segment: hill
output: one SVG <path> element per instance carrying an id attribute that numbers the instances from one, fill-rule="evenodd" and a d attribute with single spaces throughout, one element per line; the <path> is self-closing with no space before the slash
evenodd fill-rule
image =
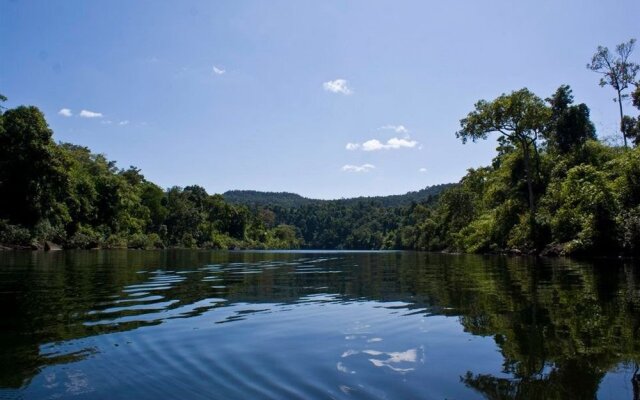
<path id="1" fill-rule="evenodd" d="M 299 207 L 312 204 L 329 203 L 340 203 L 346 205 L 361 202 L 373 202 L 378 203 L 385 207 L 396 207 L 409 205 L 413 202 L 419 203 L 437 195 L 449 188 L 456 185 L 450 183 L 430 186 L 417 191 L 413 191 L 400 195 L 378 196 L 349 198 L 343 199 L 330 200 L 310 199 L 294 193 L 286 192 L 265 192 L 250 190 L 233 190 L 223 193 L 224 198 L 228 203 L 252 206 L 278 206 L 286 208 Z"/>

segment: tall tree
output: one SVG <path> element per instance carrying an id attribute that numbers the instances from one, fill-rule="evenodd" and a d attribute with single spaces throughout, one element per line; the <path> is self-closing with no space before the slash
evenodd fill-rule
<path id="1" fill-rule="evenodd" d="M 626 137 L 628 137 L 633 141 L 636 146 L 640 146 L 640 115 L 636 118 L 626 115 L 623 118 L 623 129 Z M 633 101 L 633 105 L 640 110 L 640 83 L 637 83 L 636 90 L 632 94 Z"/>
<path id="2" fill-rule="evenodd" d="M 55 144 L 52 139 L 52 132 L 49 128 L 42 112 L 36 107 L 21 106 L 6 111 L 0 120 L 1 125 L 0 132 L 0 218 L 8 218 L 11 222 L 32 226 L 42 219 L 55 214 L 56 200 L 59 196 L 57 192 L 66 178 L 54 154 Z"/>
<path id="3" fill-rule="evenodd" d="M 592 57 L 591 63 L 587 64 L 587 68 L 603 75 L 600 80 L 599 84 L 603 87 L 608 85 L 616 89 L 617 97 L 612 99 L 619 104 L 620 122 L 620 129 L 623 136 L 625 148 L 627 145 L 627 137 L 625 134 L 624 113 L 623 115 L 622 101 L 629 96 L 624 92 L 629 86 L 635 82 L 635 77 L 640 67 L 640 65 L 629 60 L 635 44 L 635 39 L 631 38 L 628 43 L 622 43 L 616 46 L 615 54 L 612 54 L 607 47 L 598 46 L 596 53 Z"/>
<path id="4" fill-rule="evenodd" d="M 571 87 L 567 85 L 561 85 L 551 97 L 545 100 L 550 104 L 552 112 L 551 123 L 547 132 L 544 133 L 550 147 L 563 154 L 567 153 L 572 149 L 583 144 L 587 139 L 596 139 L 595 128 L 589 118 L 590 110 L 584 103 L 577 105 L 573 105 L 573 99 Z"/>
<path id="5" fill-rule="evenodd" d="M 540 136 L 546 129 L 551 116 L 551 110 L 545 106 L 544 101 L 524 87 L 523 89 L 508 94 L 504 94 L 492 101 L 480 100 L 475 105 L 475 110 L 469 113 L 466 118 L 460 121 L 461 129 L 455 133 L 457 137 L 462 139 L 463 143 L 470 139 L 474 142 L 479 139 L 486 139 L 490 133 L 499 133 L 503 139 L 511 143 L 522 151 L 523 155 L 528 192 L 528 200 L 532 224 L 535 213 L 535 203 L 533 187 L 533 179 L 534 173 L 532 169 L 531 152 L 535 151 L 536 143 Z"/>
<path id="6" fill-rule="evenodd" d="M 0 103 L 7 101 L 7 97 L 0 93 Z M 2 110 L 7 108 L 0 106 L 0 115 L 2 115 Z"/>

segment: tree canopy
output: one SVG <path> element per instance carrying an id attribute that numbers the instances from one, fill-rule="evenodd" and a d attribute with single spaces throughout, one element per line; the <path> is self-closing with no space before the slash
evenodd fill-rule
<path id="1" fill-rule="evenodd" d="M 509 94 L 504 94 L 492 101 L 480 100 L 475 105 L 475 109 L 460 121 L 461 128 L 456 134 L 465 144 L 467 140 L 487 139 L 489 133 L 497 133 L 501 134 L 501 139 L 517 147 L 522 151 L 528 190 L 528 196 L 529 206 L 532 218 L 535 213 L 535 202 L 533 184 L 534 179 L 531 162 L 531 154 L 532 148 L 537 154 L 537 142 L 549 124 L 551 112 L 542 99 L 524 88 Z"/>
<path id="2" fill-rule="evenodd" d="M 613 100 L 618 103 L 620 116 L 620 127 L 625 146 L 627 148 L 627 135 L 625 132 L 624 114 L 622 104 L 624 99 L 628 98 L 628 94 L 624 93 L 635 81 L 637 73 L 640 69 L 640 65 L 630 60 L 630 56 L 633 51 L 636 40 L 632 38 L 627 42 L 622 43 L 616 46 L 615 54 L 612 54 L 607 47 L 599 46 L 591 61 L 587 66 L 587 68 L 602 75 L 599 82 L 600 86 L 611 86 L 616 92 L 617 96 Z"/>

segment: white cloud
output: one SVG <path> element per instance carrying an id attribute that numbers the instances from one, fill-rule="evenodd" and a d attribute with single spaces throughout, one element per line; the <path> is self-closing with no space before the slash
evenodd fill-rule
<path id="1" fill-rule="evenodd" d="M 385 144 L 376 139 L 372 139 L 367 141 L 362 144 L 362 149 L 365 151 L 374 151 L 381 150 L 385 148 Z"/>
<path id="2" fill-rule="evenodd" d="M 79 114 L 80 117 L 85 118 L 102 118 L 103 116 L 103 114 L 99 112 L 95 112 L 87 110 L 81 110 Z"/>
<path id="3" fill-rule="evenodd" d="M 377 139 L 372 139 L 365 142 L 361 145 L 350 143 L 352 145 L 350 149 L 353 150 L 361 147 L 363 151 L 374 151 L 394 149 L 407 148 L 414 148 L 418 143 L 417 141 L 406 138 L 399 138 L 395 137 L 390 139 L 385 143 L 382 142 Z M 349 148 L 349 143 L 346 147 Z"/>
<path id="4" fill-rule="evenodd" d="M 225 69 L 219 68 L 214 65 L 212 68 L 212 72 L 217 75 L 221 75 L 225 73 L 226 71 Z"/>
<path id="5" fill-rule="evenodd" d="M 356 150 L 360 148 L 360 144 L 356 143 L 347 143 L 346 148 L 348 150 Z"/>
<path id="6" fill-rule="evenodd" d="M 420 172 L 422 173 L 426 173 L 427 171 L 427 169 L 423 167 L 424 168 L 420 168 L 419 171 Z"/>
<path id="7" fill-rule="evenodd" d="M 129 123 L 129 121 L 128 120 L 124 120 L 122 121 L 121 121 L 117 124 L 121 126 L 122 126 L 130 124 Z"/>
<path id="8" fill-rule="evenodd" d="M 405 126 L 401 125 L 386 125 L 381 127 L 380 126 L 379 130 L 392 130 L 397 133 L 409 133 L 409 131 Z"/>
<path id="9" fill-rule="evenodd" d="M 341 93 L 345 95 L 349 95 L 354 92 L 348 87 L 348 81 L 344 79 L 335 79 L 335 80 L 324 82 L 323 85 L 324 90 L 334 93 Z"/>
<path id="10" fill-rule="evenodd" d="M 66 117 L 70 117 L 73 115 L 71 110 L 67 108 L 63 108 L 58 111 L 59 116 L 60 115 Z"/>
<path id="11" fill-rule="evenodd" d="M 396 137 L 392 138 L 387 141 L 386 148 L 395 149 L 404 148 L 402 147 L 410 148 L 414 148 L 418 143 L 418 142 L 414 140 L 410 140 L 410 138 L 404 138 L 400 139 Z"/>
<path id="12" fill-rule="evenodd" d="M 355 165 L 345 165 L 342 167 L 342 171 L 351 172 L 368 172 L 375 168 L 375 166 L 371 164 L 364 164 L 359 166 Z"/>
<path id="13" fill-rule="evenodd" d="M 112 121 L 111 120 L 104 120 L 99 122 L 102 124 L 108 125 L 112 124 Z"/>

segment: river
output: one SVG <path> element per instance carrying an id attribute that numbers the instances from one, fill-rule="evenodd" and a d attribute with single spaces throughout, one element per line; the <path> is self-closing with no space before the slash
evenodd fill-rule
<path id="1" fill-rule="evenodd" d="M 635 378 L 640 360 L 640 266 L 620 261 L 577 262 L 573 260 L 438 254 L 414 252 L 220 252 L 188 250 L 146 251 L 114 251 L 0 252 L 0 398 L 145 399 L 475 399 L 632 399 L 640 395 Z"/>

